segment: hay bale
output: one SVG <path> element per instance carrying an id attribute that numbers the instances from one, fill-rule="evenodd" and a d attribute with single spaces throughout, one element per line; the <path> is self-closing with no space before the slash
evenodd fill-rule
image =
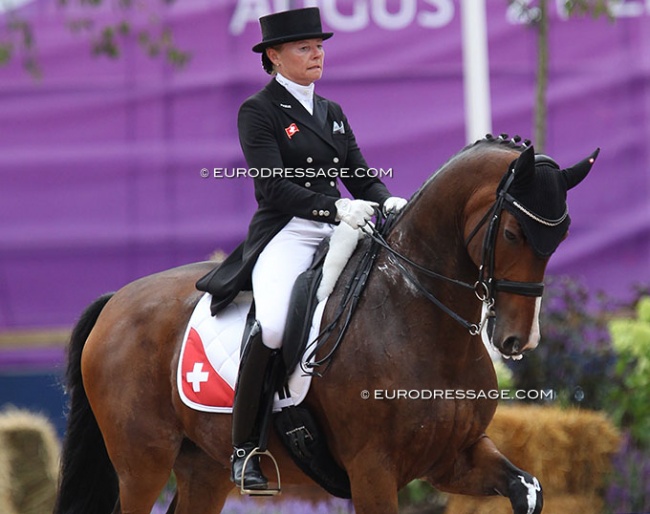
<path id="1" fill-rule="evenodd" d="M 612 424 L 602 413 L 583 410 L 528 406 L 500 406 L 487 432 L 501 452 L 517 466 L 536 476 L 542 484 L 546 494 L 567 494 L 596 495 L 602 492 L 605 477 L 611 470 L 611 459 L 619 445 L 619 433 Z"/>
<path id="2" fill-rule="evenodd" d="M 0 512 L 7 514 L 17 514 L 13 506 L 11 495 L 11 478 L 9 460 L 7 457 L 9 451 L 4 444 L 3 438 L 0 435 Z"/>
<path id="3" fill-rule="evenodd" d="M 582 410 L 529 406 L 504 406 L 500 405 L 491 424 L 487 429 L 487 433 L 499 449 L 513 464 L 537 477 L 544 488 L 545 514 L 572 512 L 602 512 L 605 479 L 611 470 L 611 459 L 618 449 L 620 438 L 618 431 L 602 413 Z M 446 514 L 458 514 L 479 512 L 483 514 L 512 513 L 509 500 L 504 498 L 479 498 L 452 495 Z"/>
<path id="4" fill-rule="evenodd" d="M 1 481 L 9 486 L 8 505 L 2 512 L 14 512 L 18 514 L 39 514 L 52 511 L 56 495 L 59 449 L 59 443 L 53 426 L 45 416 L 13 408 L 9 408 L 0 413 L 0 460 L 3 461 L 0 470 L 4 467 L 8 472 L 7 481 Z"/>
<path id="5" fill-rule="evenodd" d="M 478 498 L 456 495 L 452 495 L 444 514 L 512 514 L 512 508 L 507 498 L 499 497 Z M 601 498 L 592 496 L 572 495 L 560 495 L 545 498 L 543 512 L 543 514 L 556 514 L 579 513 L 592 514 L 603 512 L 604 503 Z"/>

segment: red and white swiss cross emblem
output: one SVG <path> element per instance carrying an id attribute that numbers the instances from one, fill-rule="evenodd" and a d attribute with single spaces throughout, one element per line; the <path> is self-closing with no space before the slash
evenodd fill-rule
<path id="1" fill-rule="evenodd" d="M 286 133 L 290 140 L 298 131 L 299 133 L 299 129 L 295 123 L 293 123 L 284 129 Z"/>

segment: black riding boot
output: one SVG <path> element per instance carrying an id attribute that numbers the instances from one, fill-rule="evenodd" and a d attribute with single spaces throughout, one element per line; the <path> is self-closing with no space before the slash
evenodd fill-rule
<path id="1" fill-rule="evenodd" d="M 244 461 L 253 449 L 258 446 L 259 434 L 259 416 L 261 409 L 261 399 L 268 366 L 275 351 L 265 346 L 262 341 L 261 326 L 256 321 L 248 337 L 241 359 L 233 407 L 232 432 L 232 437 L 234 449 L 232 459 L 231 480 L 241 486 L 242 470 L 244 475 L 243 489 L 267 489 L 268 481 L 261 471 L 259 463 L 259 457 L 255 456 L 249 459 L 245 470 L 243 470 Z"/>

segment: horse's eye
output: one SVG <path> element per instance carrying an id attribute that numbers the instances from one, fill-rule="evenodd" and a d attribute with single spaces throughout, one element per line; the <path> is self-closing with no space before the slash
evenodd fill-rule
<path id="1" fill-rule="evenodd" d="M 513 242 L 517 240 L 517 235 L 511 231 L 507 229 L 504 230 L 504 235 L 507 240 Z"/>

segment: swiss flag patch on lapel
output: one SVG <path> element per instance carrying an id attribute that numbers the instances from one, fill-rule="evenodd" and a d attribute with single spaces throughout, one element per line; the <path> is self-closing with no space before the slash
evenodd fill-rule
<path id="1" fill-rule="evenodd" d="M 299 133 L 299 129 L 295 123 L 293 123 L 284 129 L 286 133 L 290 140 L 298 131 Z"/>

